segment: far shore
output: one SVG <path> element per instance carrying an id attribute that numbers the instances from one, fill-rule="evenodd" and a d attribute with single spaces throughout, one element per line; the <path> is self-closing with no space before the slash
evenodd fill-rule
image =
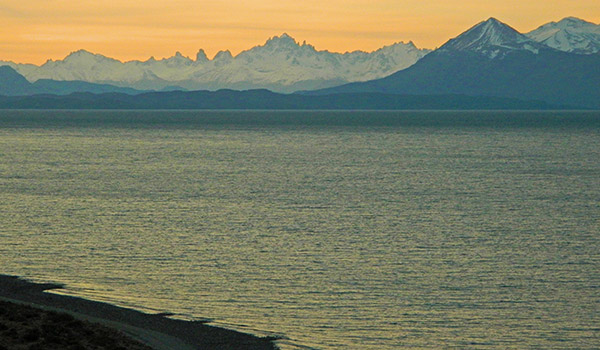
<path id="1" fill-rule="evenodd" d="M 98 332 L 88 332 L 92 336 L 107 327 L 115 331 L 114 337 L 118 338 L 122 334 L 155 350 L 193 350 L 197 349 L 218 350 L 274 350 L 278 349 L 274 342 L 277 338 L 269 337 L 260 337 L 231 330 L 216 327 L 206 324 L 206 321 L 186 321 L 169 318 L 166 314 L 149 314 L 100 302 L 92 301 L 81 298 L 49 293 L 44 291 L 63 288 L 61 285 L 33 283 L 15 276 L 0 275 L 0 301 L 7 302 L 5 309 L 7 313 L 25 312 L 34 317 L 42 317 L 35 314 L 35 310 L 53 315 L 57 312 L 77 320 L 98 325 Z M 69 322 L 78 327 L 83 327 L 77 322 Z M 0 346 L 2 342 L 3 333 L 0 329 Z M 12 319 L 14 315 L 7 315 Z"/>

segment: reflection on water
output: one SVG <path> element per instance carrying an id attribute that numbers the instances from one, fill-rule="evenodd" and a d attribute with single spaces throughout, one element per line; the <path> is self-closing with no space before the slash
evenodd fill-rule
<path id="1" fill-rule="evenodd" d="M 568 348 L 597 349 L 599 328 L 600 127 L 598 114 L 549 114 L 453 113 L 338 113 L 329 119 L 327 114 L 231 113 L 232 122 L 221 125 L 211 122 L 227 114 L 180 112 L 0 112 L 0 272 L 66 283 L 71 293 L 136 307 L 213 319 L 216 323 L 255 332 L 273 332 L 286 335 L 291 343 L 326 349 L 466 348 L 481 349 Z M 249 115 L 258 120 L 305 120 L 278 125 L 244 122 Z M 144 126 L 139 121 L 145 114 L 155 121 Z M 306 123 L 307 118 L 336 122 Z M 91 115 L 96 124 L 85 122 Z"/>

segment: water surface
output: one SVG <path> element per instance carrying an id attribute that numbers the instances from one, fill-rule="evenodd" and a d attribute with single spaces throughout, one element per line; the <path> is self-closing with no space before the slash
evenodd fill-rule
<path id="1" fill-rule="evenodd" d="M 285 334 L 282 348 L 353 349 L 443 348 L 472 349 L 592 349 L 600 347 L 600 244 L 600 113 L 593 112 L 152 112 L 1 111 L 0 116 L 0 258 L 3 273 L 68 284 L 68 293 L 153 311 L 171 311 L 192 317 L 211 318 L 218 324 L 260 334 Z"/>

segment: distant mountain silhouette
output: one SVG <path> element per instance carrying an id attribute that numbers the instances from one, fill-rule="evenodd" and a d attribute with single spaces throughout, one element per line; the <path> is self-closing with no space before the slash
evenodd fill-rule
<path id="1" fill-rule="evenodd" d="M 105 93 L 110 92 L 114 92 L 130 94 L 138 94 L 142 92 L 131 88 L 126 88 L 105 84 L 98 84 L 80 81 L 58 81 L 46 79 L 41 79 L 33 83 L 30 82 L 12 68 L 8 66 L 0 66 L 0 95 L 11 96 L 45 94 L 67 95 L 76 92 Z"/>
<path id="2" fill-rule="evenodd" d="M 28 94 L 31 90 L 31 83 L 13 69 L 7 66 L 0 66 L 0 95 L 24 95 Z"/>
<path id="3" fill-rule="evenodd" d="M 549 109 L 564 108 L 537 101 L 524 101 L 515 99 L 488 97 L 473 97 L 462 95 L 418 96 L 406 96 L 390 94 L 367 93 L 342 94 L 319 96 L 308 96 L 296 94 L 280 94 L 265 90 L 236 91 L 232 90 L 220 90 L 215 92 L 205 91 L 186 92 L 182 91 L 145 93 L 136 95 L 113 93 L 100 94 L 84 93 L 76 93 L 64 96 L 50 95 L 18 96 L 0 96 L 0 109 L 25 109 L 29 108 L 52 109 L 221 109 L 270 110 L 378 110 L 436 109 L 440 110 L 475 109 Z"/>

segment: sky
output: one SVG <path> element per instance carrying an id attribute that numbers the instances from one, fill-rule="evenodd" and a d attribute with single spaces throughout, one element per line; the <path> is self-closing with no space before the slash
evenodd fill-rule
<path id="1" fill-rule="evenodd" d="M 0 0 L 0 59 L 24 63 L 42 64 L 48 59 L 62 59 L 71 52 L 83 49 L 125 61 L 134 59 L 145 60 L 152 56 L 156 58 L 171 57 L 176 51 L 193 58 L 201 47 L 211 59 L 220 50 L 229 50 L 235 55 L 241 51 L 264 43 L 268 38 L 285 32 L 300 42 L 306 41 L 320 50 L 342 52 L 358 50 L 369 51 L 400 41 L 412 41 L 420 48 L 435 48 L 479 22 L 493 16 L 522 32 L 530 31 L 543 24 L 570 16 L 578 17 L 594 23 L 600 23 L 600 0 L 594 0 L 375 0 L 121 0 Z"/>

